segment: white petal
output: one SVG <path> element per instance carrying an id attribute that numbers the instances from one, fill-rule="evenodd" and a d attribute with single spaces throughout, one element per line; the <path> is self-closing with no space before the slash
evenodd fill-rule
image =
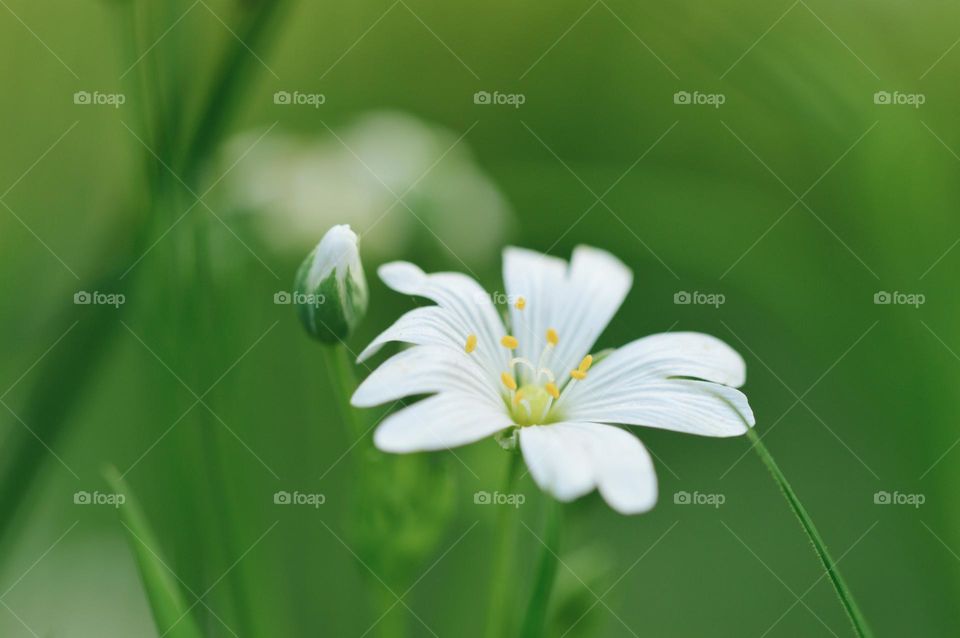
<path id="1" fill-rule="evenodd" d="M 405 453 L 453 448 L 480 440 L 510 426 L 512 422 L 504 409 L 496 410 L 488 403 L 471 396 L 448 392 L 426 398 L 387 417 L 375 431 L 374 440 L 376 447 L 385 452 Z"/>
<path id="2" fill-rule="evenodd" d="M 569 266 L 563 260 L 524 249 L 509 247 L 504 251 L 504 278 L 509 300 L 524 297 L 527 303 L 522 311 L 511 305 L 512 328 L 520 343 L 519 354 L 535 362 L 544 348 L 546 329 L 553 328 L 559 334 L 559 342 L 552 356 L 550 366 L 556 374 L 562 374 L 575 367 L 590 350 L 621 304 L 632 284 L 632 274 L 626 266 L 611 254 L 594 248 L 580 246 L 575 249 Z"/>
<path id="3" fill-rule="evenodd" d="M 444 312 L 434 316 L 446 323 L 451 334 L 457 337 L 461 349 L 470 334 L 478 335 L 478 345 L 473 354 L 490 375 L 505 370 L 509 358 L 508 351 L 500 345 L 500 339 L 507 333 L 488 293 L 473 279 L 460 273 L 440 273 L 426 274 L 419 267 L 407 262 L 391 262 L 377 269 L 381 279 L 392 289 L 405 294 L 428 298 L 436 303 Z"/>
<path id="4" fill-rule="evenodd" d="M 561 501 L 569 501 L 579 497 L 597 487 L 606 502 L 617 511 L 624 514 L 633 514 L 650 510 L 657 500 L 657 480 L 651 459 L 640 441 L 628 432 L 612 426 L 586 422 L 563 422 L 549 425 L 520 428 L 520 441 L 525 460 L 534 479 L 540 487 Z"/>
<path id="5" fill-rule="evenodd" d="M 446 318 L 444 310 L 437 306 L 426 306 L 416 308 L 404 314 L 391 326 L 377 337 L 358 355 L 357 362 L 361 363 L 377 353 L 384 345 L 390 342 L 402 342 L 419 345 L 442 345 L 457 349 L 463 349 L 466 341 L 458 334 L 454 332 L 450 323 Z"/>
<path id="6" fill-rule="evenodd" d="M 595 486 L 593 467 L 590 459 L 575 430 L 569 432 L 563 427 L 566 423 L 558 423 L 545 426 L 531 426 L 520 428 L 519 432 L 521 449 L 526 463 L 535 482 L 545 491 L 564 502 L 573 500 L 591 491 Z"/>
<path id="7" fill-rule="evenodd" d="M 693 332 L 677 332 L 651 335 L 632 342 L 618 349 L 592 367 L 589 374 L 593 384 L 604 385 L 622 379 L 633 383 L 645 380 L 673 377 L 692 377 L 739 388 L 745 383 L 746 366 L 742 357 L 726 343 L 710 335 Z"/>
<path id="8" fill-rule="evenodd" d="M 486 401 L 493 406 L 503 405 L 500 395 L 479 366 L 464 352 L 438 346 L 414 346 L 391 357 L 370 374 L 359 386 L 350 401 L 353 405 L 359 407 L 370 407 L 412 395 L 454 391 Z"/>
<path id="9" fill-rule="evenodd" d="M 755 424 L 754 416 L 745 396 L 736 389 L 708 382 L 680 379 L 633 382 L 627 377 L 616 379 L 606 384 L 598 384 L 591 373 L 584 381 L 580 381 L 564 398 L 560 409 L 564 419 L 647 426 L 705 436 L 726 437 L 744 434 L 747 428 L 744 421 L 751 426 Z"/>

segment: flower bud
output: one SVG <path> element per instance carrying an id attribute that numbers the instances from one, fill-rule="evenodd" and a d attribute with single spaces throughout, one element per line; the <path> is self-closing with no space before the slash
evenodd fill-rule
<path id="1" fill-rule="evenodd" d="M 363 317 L 367 309 L 368 291 L 358 250 L 358 238 L 348 225 L 336 225 L 329 230 L 299 268 L 294 285 L 295 296 L 294 300 L 300 320 L 310 335 L 325 343 L 333 344 L 346 339 Z"/>

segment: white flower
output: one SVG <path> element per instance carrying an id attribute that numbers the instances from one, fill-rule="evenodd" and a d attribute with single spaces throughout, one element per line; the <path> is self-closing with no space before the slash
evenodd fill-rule
<path id="1" fill-rule="evenodd" d="M 591 357 L 590 350 L 623 301 L 632 283 L 632 272 L 608 252 L 582 246 L 575 249 L 571 262 L 523 249 L 507 248 L 504 254 L 505 299 L 509 302 L 509 334 L 491 299 L 474 280 L 460 273 L 426 274 L 412 263 L 393 262 L 378 269 L 385 284 L 400 293 L 428 298 L 437 304 L 408 311 L 359 355 L 362 361 L 391 341 L 415 344 L 388 359 L 361 384 L 351 400 L 356 407 L 370 407 L 414 395 L 432 395 L 387 417 L 374 434 L 375 445 L 383 451 L 401 453 L 450 448 L 471 443 L 516 425 L 522 454 L 537 485 L 561 501 L 571 501 L 597 488 L 609 505 L 624 515 L 651 510 L 657 499 L 657 482 L 652 460 L 638 438 L 612 424 L 639 425 L 708 436 L 726 437 L 743 434 L 755 421 L 745 396 L 735 388 L 745 383 L 745 363 L 739 354 L 717 338 L 698 333 L 663 333 L 639 339 L 611 352 Z"/>
<path id="2" fill-rule="evenodd" d="M 436 235 L 426 234 L 426 242 L 436 240 L 466 260 L 489 256 L 509 229 L 513 214 L 508 202 L 472 152 L 467 140 L 458 140 L 460 134 L 405 113 L 393 111 L 369 111 L 333 132 L 311 137 L 276 131 L 242 133 L 224 145 L 216 175 L 224 173 L 222 209 L 246 216 L 274 249 L 289 251 L 308 250 L 314 238 L 334 223 L 348 222 L 363 232 L 367 254 L 399 255 L 421 236 L 425 222 Z M 447 211 L 456 209 L 461 215 L 451 216 Z"/>

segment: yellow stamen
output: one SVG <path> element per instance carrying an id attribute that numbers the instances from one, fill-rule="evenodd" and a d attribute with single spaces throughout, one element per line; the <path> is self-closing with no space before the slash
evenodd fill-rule
<path id="1" fill-rule="evenodd" d="M 523 392 L 524 391 L 520 390 L 516 392 L 516 393 L 513 400 L 514 405 L 518 405 L 522 399 L 523 397 Z"/>
<path id="2" fill-rule="evenodd" d="M 501 380 L 504 386 L 505 386 L 510 390 L 517 390 L 517 385 L 516 381 L 512 375 L 506 371 L 501 374 Z"/>
<path id="3" fill-rule="evenodd" d="M 472 353 L 476 349 L 478 337 L 474 334 L 470 334 L 467 338 L 464 348 L 467 353 Z"/>
<path id="4" fill-rule="evenodd" d="M 512 350 L 517 348 L 519 344 L 517 339 L 515 337 L 508 335 L 501 338 L 500 343 L 505 347 Z"/>
<path id="5" fill-rule="evenodd" d="M 546 333 L 546 339 L 548 343 L 552 346 L 556 346 L 558 344 L 559 338 L 558 334 L 553 328 L 549 328 Z"/>
<path id="6" fill-rule="evenodd" d="M 521 296 L 517 300 L 515 304 L 515 308 L 522 311 L 525 307 L 526 306 L 526 302 L 525 298 Z"/>
<path id="7" fill-rule="evenodd" d="M 546 391 L 549 395 L 555 399 L 558 399 L 560 394 L 558 388 L 554 383 L 550 382 L 545 385 L 544 387 Z"/>
<path id="8" fill-rule="evenodd" d="M 583 373 L 586 373 L 592 365 L 593 359 L 592 355 L 587 354 L 583 359 L 579 365 L 578 370 Z"/>
<path id="9" fill-rule="evenodd" d="M 591 366 L 593 361 L 593 356 L 588 354 L 584 357 L 576 370 L 571 371 L 571 375 L 574 379 L 581 380 L 585 379 L 587 375 L 587 372 Z"/>

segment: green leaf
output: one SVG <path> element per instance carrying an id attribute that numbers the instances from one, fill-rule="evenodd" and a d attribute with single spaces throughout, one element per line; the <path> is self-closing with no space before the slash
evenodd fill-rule
<path id="1" fill-rule="evenodd" d="M 114 492 L 125 495 L 125 502 L 119 508 L 120 518 L 127 532 L 159 633 L 167 638 L 199 638 L 203 637 L 171 569 L 167 567 L 159 552 L 159 547 L 147 520 L 133 494 L 116 469 L 111 467 L 103 474 Z"/>

